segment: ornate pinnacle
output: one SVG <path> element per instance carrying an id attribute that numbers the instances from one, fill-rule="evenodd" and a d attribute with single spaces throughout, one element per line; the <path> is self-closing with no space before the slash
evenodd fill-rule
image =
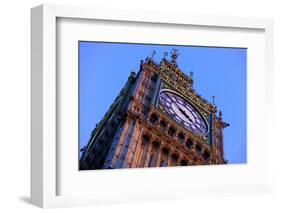
<path id="1" fill-rule="evenodd" d="M 190 71 L 190 78 L 193 79 L 193 71 Z"/>
<path id="2" fill-rule="evenodd" d="M 172 49 L 172 52 L 170 52 L 171 54 L 171 63 L 176 66 L 177 65 L 176 62 L 177 59 L 180 54 L 178 53 L 178 49 Z"/>
<path id="3" fill-rule="evenodd" d="M 150 58 L 151 58 L 152 61 L 154 57 L 156 53 L 156 52 L 154 49 L 153 51 Z"/>
<path id="4" fill-rule="evenodd" d="M 212 99 L 212 104 L 215 105 L 215 96 L 213 94 Z"/>
<path id="5" fill-rule="evenodd" d="M 219 119 L 222 120 L 222 113 L 220 109 L 219 114 Z"/>

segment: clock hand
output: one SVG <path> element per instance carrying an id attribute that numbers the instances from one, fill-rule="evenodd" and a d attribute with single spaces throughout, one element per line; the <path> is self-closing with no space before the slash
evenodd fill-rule
<path id="1" fill-rule="evenodd" d="M 186 113 L 183 109 L 179 106 L 178 105 L 175 101 L 174 103 L 182 114 L 186 117 L 187 117 L 189 121 L 193 123 L 193 121 Z M 167 94 L 167 95 L 172 101 L 172 98 Z"/>
<path id="2" fill-rule="evenodd" d="M 190 120 L 189 121 L 193 123 L 193 120 L 188 116 L 186 117 Z"/>
<path id="3" fill-rule="evenodd" d="M 179 111 L 180 110 L 183 115 L 185 115 L 185 117 L 186 117 L 190 120 L 188 121 L 192 121 L 190 118 L 183 109 L 178 106 Z"/>
<path id="4" fill-rule="evenodd" d="M 193 123 L 193 120 L 189 117 L 191 116 L 187 115 L 186 111 L 185 111 L 180 107 L 176 104 L 178 108 L 184 116 L 188 118 L 189 121 Z"/>
<path id="5" fill-rule="evenodd" d="M 182 110 L 182 113 L 187 117 L 189 121 L 193 123 L 193 120 L 188 116 L 184 110 Z"/>

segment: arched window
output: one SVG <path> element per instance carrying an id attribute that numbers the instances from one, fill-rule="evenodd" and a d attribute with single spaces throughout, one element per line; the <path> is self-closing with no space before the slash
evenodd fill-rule
<path id="1" fill-rule="evenodd" d="M 183 144 L 185 139 L 185 136 L 181 131 L 178 135 L 178 139 L 181 144 Z"/>
<path id="2" fill-rule="evenodd" d="M 172 156 L 172 166 L 177 166 L 178 164 L 178 155 L 174 154 Z"/>
<path id="3" fill-rule="evenodd" d="M 208 162 L 210 159 L 210 154 L 206 149 L 203 154 L 203 156 L 204 160 Z"/>
<path id="4" fill-rule="evenodd" d="M 148 164 L 148 167 L 152 167 L 153 165 L 154 157 L 155 159 L 154 153 L 151 154 Z"/>
<path id="5" fill-rule="evenodd" d="M 193 145 L 193 141 L 189 138 L 188 140 L 187 138 L 186 146 L 188 149 L 192 149 Z"/>
<path id="6" fill-rule="evenodd" d="M 169 127 L 168 132 L 168 134 L 172 137 L 174 137 L 176 132 L 175 128 L 173 127 Z"/>
<path id="7" fill-rule="evenodd" d="M 156 124 L 158 120 L 158 116 L 154 113 L 150 116 L 150 121 L 153 125 L 157 125 Z"/>
<path id="8" fill-rule="evenodd" d="M 148 143 L 144 143 L 142 147 L 142 155 L 140 163 L 140 167 L 144 167 L 147 154 L 148 150 Z"/>
<path id="9" fill-rule="evenodd" d="M 156 142 L 153 142 L 152 146 L 152 150 L 151 155 L 149 161 L 148 167 L 154 167 L 156 166 L 159 153 L 159 142 L 155 141 Z"/>
<path id="10" fill-rule="evenodd" d="M 160 167 L 164 167 L 168 166 L 168 158 L 169 150 L 167 148 L 163 148 L 162 151 L 162 158 L 160 162 Z"/>
<path id="11" fill-rule="evenodd" d="M 160 123 L 160 129 L 163 131 L 165 131 L 167 127 L 167 123 L 163 120 L 161 120 Z"/>
<path id="12" fill-rule="evenodd" d="M 187 166 L 188 164 L 187 160 L 181 160 L 180 163 L 181 166 Z"/>
<path id="13" fill-rule="evenodd" d="M 142 152 L 141 156 L 140 165 L 138 166 L 143 167 L 144 167 L 147 156 L 148 151 L 148 147 L 150 138 L 148 135 L 144 134 L 142 138 L 142 142 L 141 146 L 142 148 Z"/>
<path id="14" fill-rule="evenodd" d="M 194 165 L 198 164 L 197 163 L 197 159 L 195 158 L 193 158 Z"/>
<path id="15" fill-rule="evenodd" d="M 164 160 L 161 160 L 160 165 L 160 167 L 165 167 L 166 165 L 164 164 L 166 164 Z"/>
<path id="16" fill-rule="evenodd" d="M 199 145 L 197 143 L 195 147 L 197 154 L 201 155 L 202 153 L 202 147 Z"/>
<path id="17" fill-rule="evenodd" d="M 148 142 L 150 139 L 149 135 L 145 134 L 142 136 L 143 143 L 144 142 Z"/>

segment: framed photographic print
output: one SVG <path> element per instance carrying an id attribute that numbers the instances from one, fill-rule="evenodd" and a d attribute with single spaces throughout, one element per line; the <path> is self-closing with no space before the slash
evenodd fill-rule
<path id="1" fill-rule="evenodd" d="M 32 181 L 31 196 L 33 204 L 44 207 L 83 205 L 100 203 L 133 202 L 148 200 L 161 200 L 205 196 L 261 193 L 270 192 L 270 168 L 268 158 L 264 151 L 269 144 L 272 100 L 271 96 L 273 72 L 272 61 L 272 20 L 264 19 L 207 16 L 194 16 L 183 14 L 165 14 L 140 11 L 122 11 L 60 6 L 44 5 L 32 9 L 32 163 Z"/>

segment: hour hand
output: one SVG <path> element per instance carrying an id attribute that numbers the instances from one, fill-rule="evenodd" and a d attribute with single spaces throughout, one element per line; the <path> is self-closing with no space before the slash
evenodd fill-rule
<path id="1" fill-rule="evenodd" d="M 193 123 L 193 121 L 185 112 L 185 114 L 189 121 Z"/>
<path id="2" fill-rule="evenodd" d="M 183 109 L 179 107 L 179 109 L 181 112 L 181 114 L 182 112 L 184 116 L 188 118 L 189 121 L 193 123 L 192 119 L 189 117 Z"/>

